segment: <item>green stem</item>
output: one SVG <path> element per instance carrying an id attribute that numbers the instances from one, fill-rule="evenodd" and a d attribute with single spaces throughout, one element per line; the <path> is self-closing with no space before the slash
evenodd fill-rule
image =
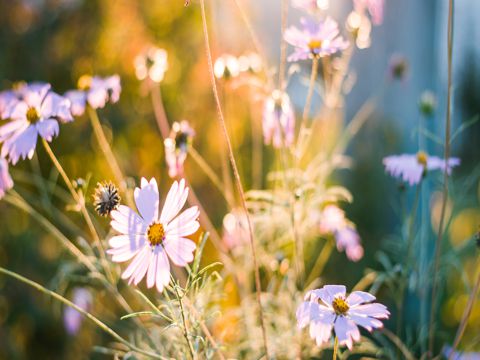
<path id="1" fill-rule="evenodd" d="M 24 283 L 32 287 L 45 294 L 50 296 L 81 313 L 83 315 L 90 320 L 100 328 L 115 339 L 126 346 L 132 351 L 152 358 L 166 360 L 163 356 L 144 350 L 139 348 L 135 345 L 126 340 L 96 317 L 62 296 L 48 289 L 41 285 L 18 274 L 1 267 L 0 268 L 0 272 Z"/>
<path id="2" fill-rule="evenodd" d="M 330 256 L 334 247 L 333 241 L 329 240 L 324 244 L 324 245 L 321 252 L 308 276 L 306 283 L 307 287 L 314 279 L 314 278 L 321 275 Z"/>
<path id="3" fill-rule="evenodd" d="M 334 343 L 333 353 L 332 360 L 336 360 L 337 359 L 338 345 L 338 340 L 337 336 L 335 336 Z"/>
<path id="4" fill-rule="evenodd" d="M 191 342 L 189 337 L 187 324 L 185 316 L 185 313 L 183 305 L 182 299 L 178 291 L 176 282 L 173 286 L 176 296 L 179 303 L 181 316 L 183 327 L 183 334 L 186 341 L 188 345 L 189 351 L 192 359 L 195 359 L 195 354 L 192 343 Z"/>

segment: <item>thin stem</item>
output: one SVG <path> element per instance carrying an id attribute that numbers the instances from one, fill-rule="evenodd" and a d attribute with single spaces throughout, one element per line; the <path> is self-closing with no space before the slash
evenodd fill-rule
<path id="1" fill-rule="evenodd" d="M 456 349 L 460 343 L 466 328 L 473 309 L 474 304 L 479 292 L 480 288 L 480 271 L 478 271 L 477 279 L 474 287 L 470 295 L 469 300 L 465 309 L 462 316 L 462 319 L 458 328 L 452 348 L 449 355 L 448 360 L 452 360 Z"/>
<path id="2" fill-rule="evenodd" d="M 213 64 L 209 41 L 205 9 L 205 0 L 200 0 L 202 21 L 207 58 L 211 83 L 217 109 L 219 121 L 227 144 L 231 165 L 233 169 L 235 180 L 247 221 L 249 230 L 249 237 L 253 263 L 255 272 L 255 281 L 257 300 L 259 308 L 260 322 L 261 326 L 265 351 L 268 360 L 270 357 L 268 347 L 266 329 L 264 322 L 263 308 L 261 301 L 261 286 L 260 277 L 252 225 L 247 206 L 245 196 L 238 171 L 226 125 L 219 97 L 213 70 Z"/>
<path id="3" fill-rule="evenodd" d="M 185 313 L 181 296 L 180 295 L 177 288 L 177 284 L 174 284 L 173 287 L 175 291 L 176 296 L 179 303 L 181 316 L 183 327 L 183 334 L 186 341 L 188 345 L 189 351 L 192 359 L 196 359 L 195 354 L 192 343 L 191 342 L 189 337 L 187 324 L 186 319 L 184 313 Z"/>
<path id="4" fill-rule="evenodd" d="M 441 245 L 444 233 L 444 225 L 449 191 L 448 186 L 448 171 L 444 171 L 444 180 L 443 199 L 438 234 L 435 245 L 435 251 L 433 275 L 431 305 L 429 327 L 429 355 L 433 356 L 434 345 L 435 323 L 434 319 L 436 311 L 437 283 L 437 279 L 439 267 L 441 251 Z M 448 52 L 447 56 L 448 60 L 448 75 L 447 104 L 445 130 L 445 152 L 444 154 L 445 160 L 447 163 L 450 155 L 450 143 L 452 96 L 452 92 L 453 88 L 452 83 L 452 69 L 453 47 L 453 24 L 454 0 L 449 0 L 448 25 Z"/>
<path id="5" fill-rule="evenodd" d="M 87 109 L 94 133 L 107 162 L 111 169 L 115 179 L 119 186 L 122 191 L 126 193 L 126 182 L 123 174 L 118 163 L 104 132 L 97 113 L 96 110 L 89 106 L 87 106 Z"/>
<path id="6" fill-rule="evenodd" d="M 415 358 L 409 350 L 405 345 L 400 338 L 399 338 L 392 332 L 386 328 L 384 328 L 380 330 L 380 331 L 389 338 L 392 343 L 396 345 L 398 349 L 402 352 L 403 355 L 406 360 L 415 360 Z"/>
<path id="7" fill-rule="evenodd" d="M 338 340 L 337 336 L 335 336 L 334 343 L 333 353 L 332 360 L 336 360 L 337 359 L 338 345 Z"/>
<path id="8" fill-rule="evenodd" d="M 314 279 L 316 277 L 321 275 L 330 256 L 334 247 L 333 241 L 326 241 L 319 256 L 318 256 L 316 261 L 306 281 L 306 285 L 308 286 Z"/>
<path id="9" fill-rule="evenodd" d="M 96 317 L 62 296 L 48 289 L 41 285 L 18 274 L 1 267 L 0 268 L 0 272 L 22 282 L 55 299 L 74 309 L 79 312 L 94 323 L 100 328 L 115 339 L 126 346 L 132 351 L 147 356 L 157 359 L 167 359 L 160 355 L 138 348 L 138 347 L 126 340 Z"/>
<path id="10" fill-rule="evenodd" d="M 156 86 L 156 84 L 152 84 L 150 88 L 151 98 L 153 108 L 158 127 L 161 133 L 163 139 L 165 139 L 169 136 L 170 128 L 168 120 L 163 103 L 160 86 Z"/>
<path id="11" fill-rule="evenodd" d="M 278 76 L 279 76 L 278 81 L 278 88 L 282 90 L 285 88 L 285 70 L 286 66 L 287 48 L 287 44 L 284 38 L 285 31 L 287 26 L 288 16 L 288 5 L 289 1 L 285 0 L 281 0 L 281 29 L 280 52 L 280 62 Z"/>

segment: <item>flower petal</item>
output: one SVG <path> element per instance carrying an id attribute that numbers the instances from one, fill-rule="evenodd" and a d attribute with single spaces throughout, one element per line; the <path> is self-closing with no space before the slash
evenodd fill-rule
<path id="1" fill-rule="evenodd" d="M 346 300 L 350 307 L 364 303 L 372 302 L 377 298 L 369 293 L 361 291 L 354 291 L 348 296 Z"/>
<path id="2" fill-rule="evenodd" d="M 170 265 L 167 257 L 164 251 L 159 251 L 158 256 L 158 260 L 157 258 L 158 264 L 156 270 L 157 270 L 156 277 L 156 287 L 159 292 L 163 291 L 164 286 L 168 285 L 170 281 Z"/>
<path id="3" fill-rule="evenodd" d="M 375 328 L 379 328 L 383 327 L 383 323 L 379 320 L 375 318 L 371 317 L 362 316 L 350 313 L 348 317 L 358 325 L 363 327 L 369 331 L 371 331 Z"/>
<path id="4" fill-rule="evenodd" d="M 48 141 L 52 141 L 53 137 L 58 135 L 59 131 L 59 126 L 57 121 L 53 119 L 47 119 L 39 122 L 35 125 L 41 137 Z"/>
<path id="5" fill-rule="evenodd" d="M 183 207 L 187 199 L 189 190 L 185 186 L 185 180 L 183 179 L 178 183 L 176 180 L 173 184 L 167 195 L 161 214 L 160 218 L 160 222 L 164 224 L 170 222 L 179 212 Z"/>
<path id="6" fill-rule="evenodd" d="M 132 235 L 141 234 L 145 234 L 147 229 L 148 225 L 138 214 L 128 207 L 124 205 L 120 205 L 117 209 L 111 212 L 112 219 L 111 224 L 112 228 L 119 232 L 123 234 L 128 234 Z"/>
<path id="7" fill-rule="evenodd" d="M 148 183 L 143 177 L 142 179 L 141 188 L 136 188 L 134 192 L 134 196 L 137 207 L 144 221 L 148 224 L 158 219 L 159 201 L 159 197 L 158 186 L 156 181 L 153 177 Z"/>
<path id="8" fill-rule="evenodd" d="M 196 244 L 192 241 L 188 239 L 182 237 L 174 239 L 166 239 L 163 243 L 165 250 L 169 257 L 175 265 L 184 267 L 190 262 L 194 259 L 193 252 L 196 248 Z"/>
<path id="9" fill-rule="evenodd" d="M 144 271 L 143 270 L 143 266 L 145 263 L 144 261 L 148 255 L 151 250 L 148 246 L 144 246 L 138 253 L 133 260 L 129 265 L 125 271 L 121 274 L 122 279 L 129 279 L 129 283 L 131 283 L 136 276 L 138 272 Z"/>
<path id="10" fill-rule="evenodd" d="M 353 342 L 360 340 L 360 334 L 359 330 L 357 326 L 353 321 L 346 318 L 342 316 L 338 316 L 334 324 L 335 334 L 338 338 L 339 344 L 347 346 L 350 350 L 353 348 Z"/>
<path id="11" fill-rule="evenodd" d="M 350 309 L 349 313 L 354 314 L 373 317 L 381 319 L 385 319 L 389 317 L 390 314 L 388 310 L 383 304 L 377 303 L 371 303 L 373 304 L 368 304 L 353 306 Z"/>

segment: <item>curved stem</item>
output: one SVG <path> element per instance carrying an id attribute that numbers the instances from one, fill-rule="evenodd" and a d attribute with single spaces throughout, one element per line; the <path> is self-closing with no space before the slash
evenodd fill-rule
<path id="1" fill-rule="evenodd" d="M 438 234 L 435 245 L 435 251 L 433 275 L 430 317 L 429 326 L 429 355 L 433 356 L 434 345 L 435 323 L 434 319 L 436 311 L 437 283 L 437 279 L 439 267 L 441 251 L 441 245 L 444 233 L 444 225 L 446 214 L 446 210 L 449 192 L 448 187 L 448 178 L 449 174 L 446 170 L 444 173 L 444 180 L 443 199 Z M 450 155 L 450 136 L 451 119 L 452 97 L 452 92 L 453 88 L 452 83 L 452 68 L 453 46 L 453 23 L 454 19 L 453 15 L 454 9 L 454 0 L 449 0 L 448 25 L 448 51 L 447 55 L 448 61 L 448 75 L 447 104 L 445 130 L 445 144 L 444 153 L 445 161 L 447 162 Z"/>
<path id="2" fill-rule="evenodd" d="M 152 103 L 157 124 L 160 131 L 163 139 L 165 139 L 169 136 L 170 128 L 168 120 L 163 103 L 160 87 L 153 83 L 150 89 Z"/>
<path id="3" fill-rule="evenodd" d="M 233 171 L 237 188 L 247 220 L 249 232 L 249 237 L 255 274 L 256 296 L 259 308 L 260 322 L 261 326 L 265 351 L 267 359 L 270 359 L 268 348 L 266 329 L 264 321 L 263 309 L 261 301 L 261 286 L 259 269 L 251 220 L 249 215 L 245 197 L 238 170 L 234 156 L 230 139 L 226 126 L 216 84 L 216 82 L 213 70 L 213 64 L 210 47 L 209 40 L 205 9 L 205 0 L 200 0 L 203 30 L 210 77 L 210 79 L 214 96 L 219 120 L 228 149 L 228 154 Z"/>
<path id="4" fill-rule="evenodd" d="M 4 274 L 22 282 L 48 295 L 70 307 L 71 307 L 82 314 L 115 339 L 126 346 L 132 351 L 157 359 L 167 359 L 159 355 L 139 348 L 135 345 L 126 340 L 100 320 L 96 317 L 62 296 L 46 288 L 41 285 L 18 274 L 14 272 L 8 270 L 0 266 L 0 273 Z"/>

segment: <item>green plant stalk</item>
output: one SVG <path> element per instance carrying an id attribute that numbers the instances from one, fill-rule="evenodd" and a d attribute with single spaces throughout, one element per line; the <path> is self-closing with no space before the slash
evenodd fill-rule
<path id="1" fill-rule="evenodd" d="M 334 343 L 333 353 L 332 360 L 337 360 L 338 344 L 338 340 L 337 336 L 335 336 Z"/>
<path id="2" fill-rule="evenodd" d="M 166 360 L 166 358 L 162 356 L 140 348 L 126 340 L 96 317 L 90 313 L 84 310 L 72 302 L 60 295 L 31 280 L 28 279 L 14 272 L 8 270 L 0 266 L 0 272 L 8 276 L 20 281 L 57 300 L 74 309 L 79 312 L 108 334 L 112 336 L 113 338 L 126 346 L 132 351 L 152 358 Z"/>
<path id="3" fill-rule="evenodd" d="M 174 283 L 173 287 L 175 291 L 176 296 L 179 303 L 180 311 L 183 327 L 183 335 L 188 345 L 189 350 L 192 360 L 196 359 L 195 353 L 191 342 L 189 337 L 187 324 L 185 316 L 185 312 L 182 299 L 179 293 L 177 288 L 177 284 Z"/>

